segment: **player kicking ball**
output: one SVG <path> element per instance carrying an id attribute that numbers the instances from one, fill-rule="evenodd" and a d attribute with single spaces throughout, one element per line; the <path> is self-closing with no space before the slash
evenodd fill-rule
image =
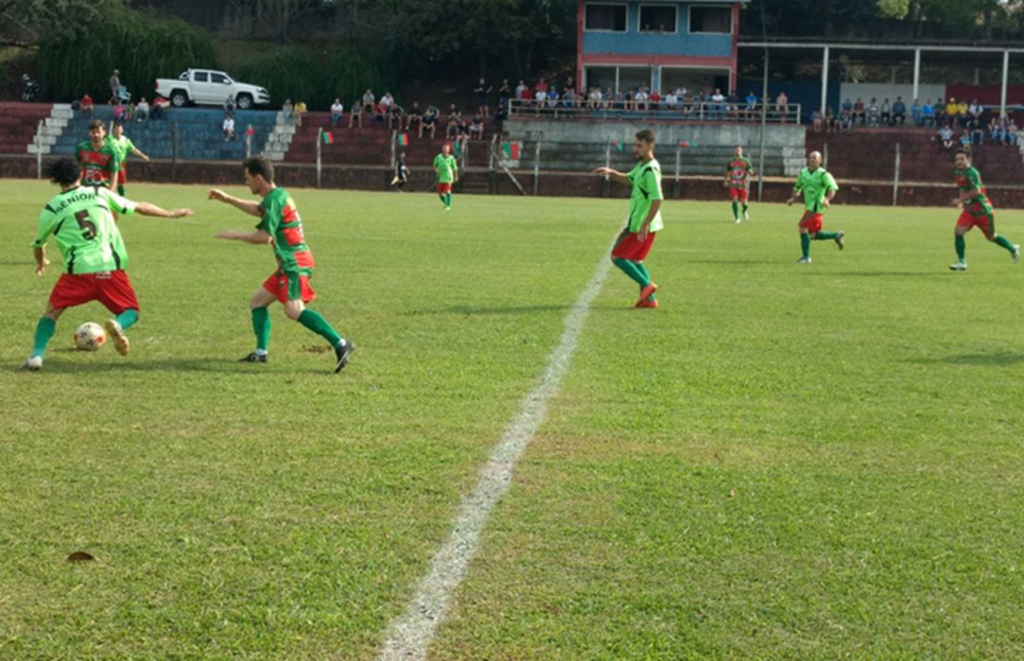
<path id="1" fill-rule="evenodd" d="M 63 273 L 53 289 L 45 312 L 37 326 L 32 353 L 24 363 L 26 369 L 36 371 L 41 369 L 46 348 L 55 331 L 56 323 L 66 309 L 97 300 L 117 316 L 105 323 L 106 330 L 120 355 L 129 355 L 130 344 L 125 332 L 139 319 L 139 304 L 126 272 L 128 257 L 114 214 L 129 215 L 133 213 L 164 218 L 177 218 L 194 215 L 190 209 L 165 210 L 149 203 L 130 201 L 101 186 L 83 186 L 80 165 L 72 158 L 62 158 L 48 166 L 47 173 L 53 183 L 61 186 L 61 193 L 50 200 L 40 215 L 38 236 L 33 244 L 37 276 L 42 276 L 49 263 L 44 249 L 51 234 L 55 239 L 63 261 Z"/>
<path id="2" fill-rule="evenodd" d="M 654 294 L 658 288 L 651 278 L 643 262 L 652 248 L 656 235 L 663 227 L 660 209 L 663 200 L 661 167 L 654 156 L 655 132 L 646 128 L 636 134 L 634 142 L 634 154 L 639 163 L 628 173 L 622 173 L 607 167 L 600 167 L 594 170 L 594 174 L 607 175 L 617 182 L 632 187 L 629 215 L 626 226 L 620 234 L 614 245 L 611 256 L 613 263 L 640 286 L 640 296 L 634 308 L 657 308 L 659 304 Z"/>
<path id="3" fill-rule="evenodd" d="M 822 232 L 824 211 L 831 206 L 832 200 L 839 189 L 832 175 L 822 168 L 822 154 L 814 150 L 807 157 L 807 166 L 801 170 L 795 183 L 793 193 L 787 201 L 787 205 L 792 205 L 802 193 L 805 201 L 805 211 L 799 222 L 802 255 L 797 264 L 811 264 L 810 247 L 812 240 L 833 240 L 841 251 L 844 247 L 844 232 Z"/>
<path id="4" fill-rule="evenodd" d="M 348 363 L 355 348 L 355 344 L 341 337 L 321 314 L 305 307 L 316 297 L 309 283 L 314 270 L 313 256 L 305 241 L 301 219 L 291 195 L 274 183 L 274 170 L 270 161 L 259 156 L 243 161 L 245 183 L 250 192 L 263 198 L 260 203 L 236 198 L 218 189 L 209 190 L 209 199 L 227 203 L 250 215 L 261 218 L 254 231 L 225 230 L 215 235 L 219 239 L 238 240 L 259 245 L 271 245 L 278 263 L 278 269 L 251 295 L 250 304 L 253 326 L 256 337 L 256 349 L 241 362 L 268 363 L 268 349 L 271 327 L 268 307 L 276 300 L 281 302 L 288 317 L 327 340 L 335 352 L 336 362 L 334 373 L 340 372 Z"/>
<path id="5" fill-rule="evenodd" d="M 954 271 L 967 271 L 965 255 L 966 249 L 965 234 L 977 225 L 988 240 L 1009 251 L 1015 264 L 1020 262 L 1020 245 L 1012 243 L 1003 236 L 995 234 L 995 224 L 994 211 L 983 184 L 978 170 L 971 165 L 972 159 L 969 150 L 962 148 L 955 151 L 955 179 L 960 195 L 952 200 L 953 205 L 960 207 L 962 211 L 955 228 L 955 248 L 958 261 L 948 267 Z"/>

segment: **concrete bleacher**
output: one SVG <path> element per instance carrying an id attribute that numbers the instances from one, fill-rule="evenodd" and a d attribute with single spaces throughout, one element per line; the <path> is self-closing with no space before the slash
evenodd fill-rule
<path id="1" fill-rule="evenodd" d="M 28 147 L 32 142 L 37 130 L 38 124 L 50 116 L 52 105 L 40 103 L 0 103 L 0 154 L 11 154 L 24 155 L 28 153 Z"/>
<path id="2" fill-rule="evenodd" d="M 277 113 L 270 111 L 236 111 L 235 116 L 235 141 L 225 141 L 222 126 L 224 111 L 216 109 L 183 108 L 164 111 L 164 119 L 126 122 L 124 132 L 146 155 L 156 159 L 169 159 L 174 156 L 173 125 L 177 124 L 177 159 L 182 160 L 221 160 L 236 161 L 245 158 L 245 132 L 248 125 L 252 124 L 255 133 L 250 144 L 253 156 L 261 153 L 277 122 Z M 67 125 L 50 150 L 53 154 L 73 154 L 76 144 L 88 138 L 88 124 L 91 118 L 79 112 Z M 108 123 L 114 120 L 113 108 L 109 106 L 97 106 L 94 117 Z"/>
<path id="3" fill-rule="evenodd" d="M 851 133 L 817 133 L 808 129 L 806 141 L 808 150 L 825 151 L 827 146 L 828 170 L 838 179 L 870 181 L 892 181 L 895 174 L 895 150 L 898 143 L 900 152 L 900 168 L 899 177 L 902 182 L 936 183 L 949 184 L 953 178 L 953 155 L 945 150 L 935 139 L 935 130 L 912 128 L 882 128 L 862 129 L 858 127 Z M 973 164 L 979 169 L 986 184 L 1024 186 L 1024 160 L 1018 147 L 992 144 L 973 148 Z"/>

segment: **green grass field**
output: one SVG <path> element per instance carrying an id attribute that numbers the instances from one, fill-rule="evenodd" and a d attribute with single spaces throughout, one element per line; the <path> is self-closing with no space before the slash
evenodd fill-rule
<path id="1" fill-rule="evenodd" d="M 484 532 L 482 544 L 430 649 L 430 659 L 1018 659 L 1024 657 L 1024 330 L 1021 299 L 1024 270 L 975 231 L 968 238 L 969 273 L 950 273 L 954 209 L 833 208 L 825 227 L 847 231 L 847 249 L 816 242 L 811 267 L 797 266 L 796 208 L 754 205 L 751 224 L 733 225 L 728 205 L 671 201 L 665 205 L 666 227 L 648 260 L 662 308 L 635 312 L 635 286 L 615 270 L 590 312 L 568 374 Z M 340 376 L 318 339 L 274 309 L 270 364 L 237 364 L 253 346 L 247 298 L 274 268 L 269 248 L 212 240 L 215 231 L 254 224 L 234 209 L 206 202 L 200 187 L 131 185 L 130 197 L 198 211 L 186 222 L 134 217 L 121 221 L 142 310 L 130 357 L 71 350 L 76 325 L 108 318 L 97 303 L 71 310 L 61 319 L 41 374 L 18 371 L 59 269 L 35 278 L 30 246 L 40 208 L 55 191 L 44 183 L 5 181 L 0 266 L 6 293 L 0 315 L 8 335 L 0 356 L 0 659 L 373 659 L 448 534 L 461 498 L 545 367 L 573 304 L 603 258 L 625 212 L 625 201 L 458 197 L 448 215 L 434 196 L 294 190 L 317 261 L 317 308 L 360 348 Z M 1024 212 L 998 211 L 999 229 L 1015 242 L 1024 242 Z M 94 562 L 66 562 L 78 549 L 96 556 Z"/>

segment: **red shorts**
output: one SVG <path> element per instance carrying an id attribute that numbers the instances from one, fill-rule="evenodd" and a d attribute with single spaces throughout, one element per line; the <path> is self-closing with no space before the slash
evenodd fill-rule
<path id="1" fill-rule="evenodd" d="M 986 236 L 990 238 L 994 235 L 994 216 L 985 213 L 977 214 L 964 210 L 959 217 L 957 223 L 957 227 L 965 227 L 969 229 L 977 226 Z"/>
<path id="2" fill-rule="evenodd" d="M 806 230 L 810 234 L 815 234 L 821 231 L 823 224 L 823 214 L 807 211 L 800 220 L 799 227 Z"/>
<path id="3" fill-rule="evenodd" d="M 126 168 L 119 171 L 117 178 L 116 184 L 120 185 L 124 185 L 127 183 L 126 172 Z"/>
<path id="4" fill-rule="evenodd" d="M 731 200 L 746 203 L 749 198 L 749 191 L 745 188 L 730 188 L 729 191 Z"/>
<path id="5" fill-rule="evenodd" d="M 452 183 L 438 183 L 436 187 L 437 194 L 446 194 L 451 193 L 452 189 Z"/>
<path id="6" fill-rule="evenodd" d="M 623 230 L 616 242 L 611 254 L 612 258 L 619 258 L 637 262 L 643 261 L 649 253 L 655 239 L 656 232 L 649 232 L 646 241 L 640 243 L 637 233 L 630 233 L 628 228 Z"/>
<path id="7" fill-rule="evenodd" d="M 283 304 L 291 300 L 300 300 L 304 303 L 308 303 L 315 299 L 316 295 L 309 283 L 309 276 L 299 274 L 277 271 L 263 283 L 263 289 L 273 294 Z"/>
<path id="8" fill-rule="evenodd" d="M 94 301 L 98 301 L 114 314 L 119 314 L 129 309 L 139 310 L 139 304 L 128 277 L 124 271 L 112 271 L 114 272 L 78 274 L 62 274 L 51 293 L 49 303 L 55 309 L 62 309 L 81 305 Z"/>

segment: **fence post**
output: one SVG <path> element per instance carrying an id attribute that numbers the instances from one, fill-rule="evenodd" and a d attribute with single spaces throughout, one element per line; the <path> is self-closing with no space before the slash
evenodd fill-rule
<path id="1" fill-rule="evenodd" d="M 247 159 L 251 157 L 251 149 L 252 137 L 247 129 L 245 137 L 245 151 Z"/>
<path id="2" fill-rule="evenodd" d="M 894 173 L 893 196 L 892 206 L 897 206 L 899 185 L 901 161 L 901 147 L 900 142 L 897 142 L 895 149 L 895 162 Z"/>
<path id="3" fill-rule="evenodd" d="M 542 134 L 538 134 L 535 152 L 534 179 L 533 184 L 533 194 L 538 196 L 539 188 L 540 157 L 541 152 Z"/>
<path id="4" fill-rule="evenodd" d="M 172 126 L 172 182 L 176 182 L 176 172 L 178 156 L 178 123 L 173 121 Z"/>
<path id="5" fill-rule="evenodd" d="M 676 148 L 675 163 L 675 173 L 674 196 L 675 198 L 679 198 L 681 194 L 680 172 L 681 168 L 681 147 L 677 140 Z"/>
<path id="6" fill-rule="evenodd" d="M 610 193 L 610 176 L 606 173 L 603 178 L 602 193 L 602 197 L 608 197 Z M 610 169 L 611 147 L 613 141 L 609 138 L 606 144 L 606 156 L 605 167 Z"/>
<path id="7" fill-rule="evenodd" d="M 823 149 L 822 153 L 823 157 L 823 162 L 822 166 L 827 170 L 829 157 L 828 145 L 827 141 L 823 143 Z"/>
<path id="8" fill-rule="evenodd" d="M 317 189 L 321 188 L 322 184 L 322 152 L 323 134 L 324 132 L 322 126 L 318 130 L 316 145 L 316 173 Z"/>
<path id="9" fill-rule="evenodd" d="M 37 127 L 37 131 L 35 139 L 36 145 L 37 179 L 42 179 L 42 153 L 41 149 L 42 145 L 42 136 L 41 136 L 44 124 L 44 120 L 40 120 Z"/>
<path id="10" fill-rule="evenodd" d="M 392 170 L 394 170 L 396 163 L 396 153 L 397 131 L 393 129 L 391 137 L 390 154 L 390 165 Z"/>

